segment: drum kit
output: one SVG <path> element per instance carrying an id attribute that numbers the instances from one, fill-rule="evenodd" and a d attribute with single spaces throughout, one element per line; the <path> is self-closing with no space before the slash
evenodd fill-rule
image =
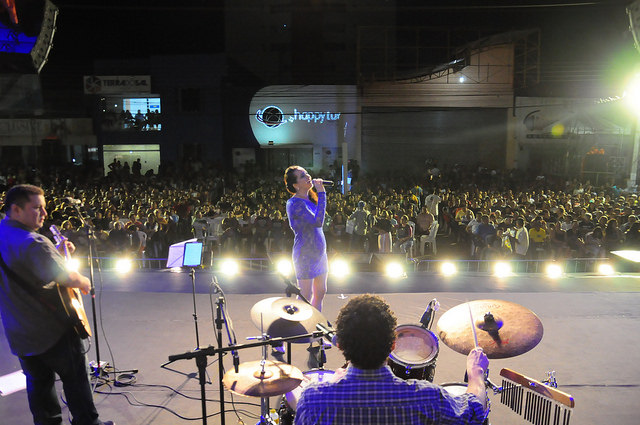
<path id="1" fill-rule="evenodd" d="M 514 357 L 532 350 L 542 339 L 543 329 L 541 321 L 533 312 L 522 306 L 512 302 L 500 300 L 477 300 L 455 306 L 443 314 L 438 322 L 437 335 L 430 329 L 438 302 L 434 299 L 429 305 L 419 324 L 403 324 L 396 327 L 396 344 L 388 359 L 388 364 L 396 376 L 403 379 L 419 379 L 433 382 L 440 341 L 456 352 L 467 355 L 476 345 L 481 346 L 489 359 Z M 315 382 L 326 382 L 339 379 L 343 375 L 321 367 L 304 372 L 290 364 L 290 349 L 288 363 L 266 360 L 266 344 L 264 344 L 262 360 L 242 363 L 238 369 L 227 372 L 222 379 L 225 387 L 234 394 L 261 398 L 261 419 L 259 424 L 293 424 L 297 402 L 304 388 Z M 267 342 L 274 337 L 294 337 L 301 334 L 305 338 L 289 339 L 294 343 L 308 343 L 316 338 L 318 328 L 331 328 L 322 313 L 307 303 L 295 298 L 274 297 L 261 300 L 251 308 L 251 320 L 262 332 L 262 339 Z M 454 382 L 441 384 L 450 394 L 457 395 L 466 392 L 466 382 Z M 278 403 L 279 409 L 269 409 L 268 397 L 280 396 Z M 503 390 L 487 380 L 496 395 Z"/>

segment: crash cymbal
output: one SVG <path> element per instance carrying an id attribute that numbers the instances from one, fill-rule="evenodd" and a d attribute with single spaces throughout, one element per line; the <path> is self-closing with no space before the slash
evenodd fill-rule
<path id="1" fill-rule="evenodd" d="M 543 334 L 543 325 L 539 318 L 530 310 L 516 303 L 500 300 L 476 300 L 453 307 L 441 316 L 437 324 L 438 335 L 441 341 L 450 348 L 465 355 L 469 353 L 475 346 L 469 311 L 469 305 L 473 314 L 479 346 L 482 347 L 488 358 L 504 358 L 513 357 L 524 353 L 532 349 L 541 341 Z"/>
<path id="2" fill-rule="evenodd" d="M 238 368 L 238 374 L 233 368 L 223 376 L 223 382 L 226 388 L 235 394 L 254 397 L 269 397 L 284 394 L 291 391 L 300 385 L 303 379 L 303 374 L 299 369 L 286 363 L 266 360 L 264 366 L 264 372 L 260 361 L 256 361 L 241 363 Z"/>
<path id="3" fill-rule="evenodd" d="M 326 324 L 327 321 L 323 314 L 312 306 L 299 299 L 280 297 L 272 297 L 260 301 L 253 306 L 251 310 L 251 319 L 255 326 L 272 337 L 287 337 L 309 333 L 316 331 L 316 324 L 321 323 Z M 310 342 L 310 338 L 304 338 L 291 342 L 302 343 Z"/>

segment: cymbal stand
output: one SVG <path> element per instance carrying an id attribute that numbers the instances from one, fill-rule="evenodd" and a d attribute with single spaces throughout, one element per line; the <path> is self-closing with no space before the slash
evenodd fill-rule
<path id="1" fill-rule="evenodd" d="M 205 425 L 207 424 L 207 415 L 205 393 L 207 356 L 212 356 L 234 351 L 248 348 L 261 347 L 266 351 L 266 347 L 274 342 L 286 342 L 303 338 L 317 338 L 322 336 L 323 332 L 316 331 L 316 332 L 288 337 L 269 338 L 265 335 L 263 340 L 253 343 L 242 344 L 231 347 L 222 347 L 218 348 L 210 346 L 203 348 L 179 354 L 168 356 L 169 363 L 184 359 L 195 359 L 198 367 L 199 381 L 201 391 L 202 423 Z M 225 416 L 223 408 L 221 409 L 221 416 Z M 221 383 L 224 376 L 219 376 Z M 260 340 L 264 337 L 258 337 Z"/>
<path id="2" fill-rule="evenodd" d="M 305 298 L 301 293 L 300 288 L 291 281 L 287 276 L 280 274 L 281 277 L 286 286 L 285 291 L 286 296 L 290 297 L 294 294 L 300 299 L 306 303 L 306 304 L 311 305 L 310 301 Z M 287 342 L 286 350 L 287 358 L 287 363 L 291 365 L 292 359 L 292 353 L 291 355 L 292 347 L 291 342 Z"/>

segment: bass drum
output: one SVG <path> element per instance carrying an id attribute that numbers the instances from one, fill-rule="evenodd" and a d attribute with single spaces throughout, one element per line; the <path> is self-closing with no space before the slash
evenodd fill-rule
<path id="1" fill-rule="evenodd" d="M 467 392 L 467 383 L 461 382 L 453 382 L 449 383 L 439 384 L 450 394 L 456 396 L 464 394 Z M 489 404 L 489 408 L 485 413 L 485 419 L 482 425 L 491 425 L 488 418 L 490 407 L 489 400 L 487 397 L 487 403 Z"/>
<path id="2" fill-rule="evenodd" d="M 396 327 L 396 337 L 395 348 L 391 353 L 388 360 L 388 364 L 396 376 L 402 379 L 415 379 L 426 380 L 433 382 L 435 373 L 436 361 L 439 351 L 439 346 L 438 339 L 434 333 L 420 326 L 416 325 L 407 324 Z"/>
<path id="3" fill-rule="evenodd" d="M 312 383 L 319 382 L 329 382 L 333 377 L 335 371 L 320 369 L 313 369 L 303 373 L 304 379 L 298 387 L 282 396 L 277 404 L 279 408 L 280 425 L 293 425 L 297 403 L 303 390 Z"/>

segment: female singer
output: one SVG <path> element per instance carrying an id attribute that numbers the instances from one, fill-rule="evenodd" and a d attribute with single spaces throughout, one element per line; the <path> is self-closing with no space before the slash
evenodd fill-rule
<path id="1" fill-rule="evenodd" d="M 289 224 L 294 233 L 294 242 L 292 254 L 294 268 L 298 284 L 302 295 L 320 312 L 327 287 L 327 281 L 328 263 L 326 249 L 326 243 L 323 228 L 326 206 L 326 193 L 321 179 L 312 179 L 305 169 L 299 166 L 291 166 L 285 171 L 284 180 L 287 191 L 293 195 L 287 202 L 286 208 Z M 317 195 L 312 191 L 312 187 L 316 187 Z"/>

